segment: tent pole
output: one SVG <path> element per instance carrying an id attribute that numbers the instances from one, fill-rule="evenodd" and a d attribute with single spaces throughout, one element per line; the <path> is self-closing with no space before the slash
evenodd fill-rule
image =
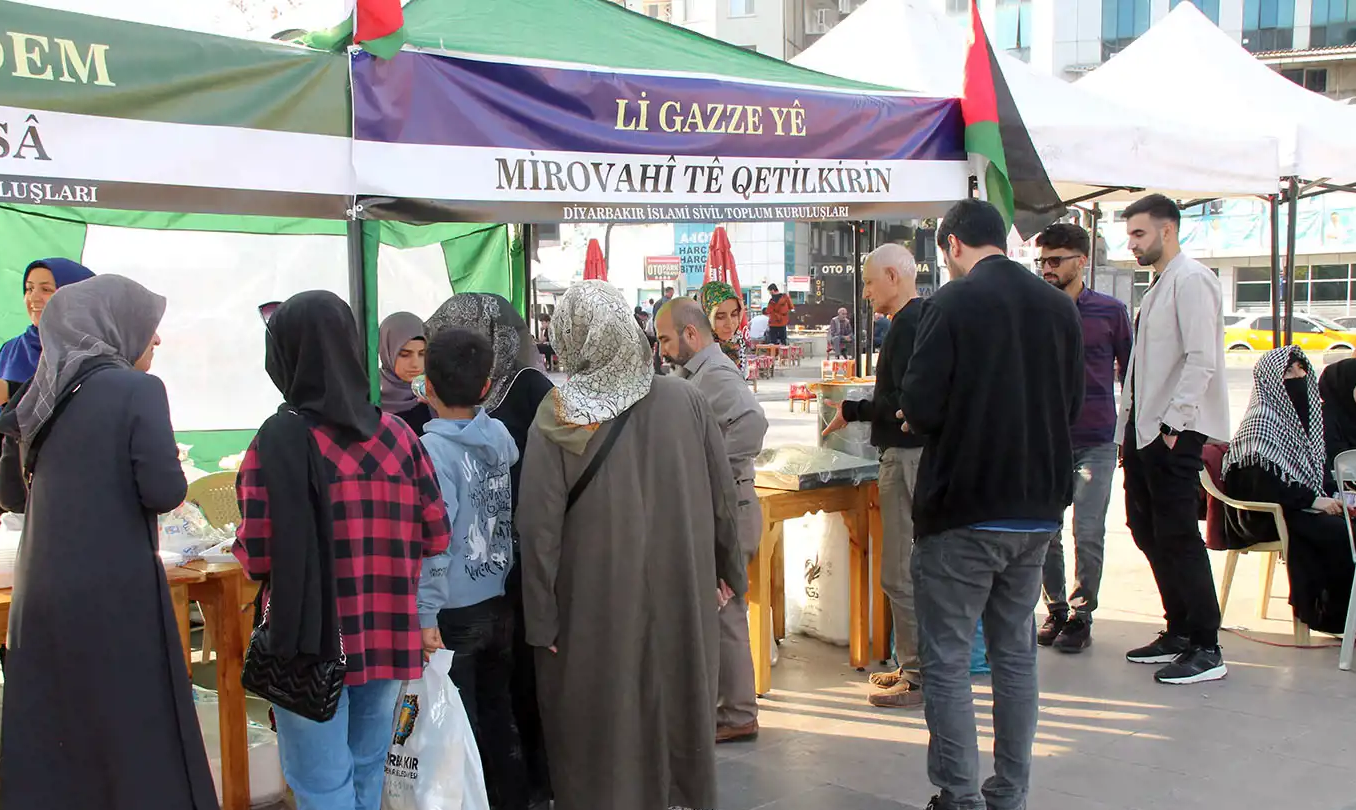
<path id="1" fill-rule="evenodd" d="M 1279 227 L 1279 195 L 1274 193 L 1269 195 L 1271 242 L 1271 257 L 1270 276 L 1271 306 L 1273 329 L 1273 348 L 1279 347 L 1281 343 L 1282 327 L 1281 309 Z"/>
<path id="2" fill-rule="evenodd" d="M 1285 299 L 1286 303 L 1285 322 L 1285 345 L 1290 345 L 1293 341 L 1293 328 L 1296 267 L 1297 206 L 1299 197 L 1298 182 L 1296 176 L 1289 177 L 1286 260 Z"/>
<path id="3" fill-rule="evenodd" d="M 851 222 L 852 230 L 853 272 L 853 310 L 857 315 L 856 320 L 860 320 L 862 280 L 861 275 L 861 253 L 862 241 L 861 237 L 864 224 L 861 220 Z M 855 376 L 865 376 L 860 346 L 854 346 L 854 372 Z M 854 324 L 854 331 L 857 331 L 858 324 Z"/>
<path id="4" fill-rule="evenodd" d="M 364 269 L 364 246 L 362 221 L 356 217 L 346 221 L 349 293 L 349 302 L 357 324 L 362 355 L 365 359 L 368 353 L 369 339 L 366 314 L 367 306 L 367 294 Z"/>
<path id="5" fill-rule="evenodd" d="M 874 372 L 873 354 L 874 350 L 874 308 L 859 298 L 856 305 L 859 314 L 856 331 L 864 349 L 865 361 L 865 376 L 871 377 Z M 868 255 L 878 246 L 878 221 L 874 220 L 869 223 L 868 240 L 866 248 Z"/>
<path id="6" fill-rule="evenodd" d="M 1096 290 L 1095 284 L 1097 264 L 1097 245 L 1101 216 L 1100 203 L 1094 203 L 1092 207 L 1090 232 L 1091 240 L 1091 249 L 1092 255 L 1089 262 L 1088 285 L 1090 289 Z"/>
<path id="7" fill-rule="evenodd" d="M 524 263 L 523 298 L 524 304 L 528 309 L 528 323 L 531 330 L 535 335 L 536 301 L 535 286 L 532 281 L 532 263 L 533 257 L 532 242 L 534 235 L 534 229 L 531 224 L 523 223 L 521 227 L 521 237 L 524 254 Z"/>

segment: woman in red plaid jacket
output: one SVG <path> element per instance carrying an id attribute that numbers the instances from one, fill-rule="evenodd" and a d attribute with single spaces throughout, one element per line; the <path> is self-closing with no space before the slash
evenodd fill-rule
<path id="1" fill-rule="evenodd" d="M 238 488 L 242 517 L 234 552 L 251 577 L 266 582 L 269 651 L 275 655 L 345 656 L 345 687 L 335 717 L 320 724 L 274 705 L 283 770 L 300 810 L 378 810 L 393 711 L 402 681 L 421 677 L 423 658 L 415 600 L 422 559 L 446 551 L 451 536 L 448 516 L 432 466 L 414 432 L 403 421 L 372 406 L 354 318 L 348 305 L 332 293 L 315 291 L 299 294 L 266 315 L 266 367 L 286 402 L 262 427 L 240 468 Z"/>

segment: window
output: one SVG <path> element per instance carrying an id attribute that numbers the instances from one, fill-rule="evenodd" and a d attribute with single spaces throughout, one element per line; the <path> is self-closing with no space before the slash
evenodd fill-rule
<path id="1" fill-rule="evenodd" d="M 1219 24 L 1219 10 L 1220 0 L 1171 0 L 1170 4 L 1170 8 L 1175 8 L 1184 1 L 1194 5 L 1213 22 L 1217 25 Z"/>
<path id="2" fill-rule="evenodd" d="M 949 15 L 968 15 L 971 7 L 971 0 L 946 0 L 946 10 Z"/>
<path id="3" fill-rule="evenodd" d="M 1281 75 L 1291 81 L 1316 93 L 1326 93 L 1327 87 L 1327 69 L 1297 69 L 1282 70 Z"/>
<path id="4" fill-rule="evenodd" d="M 1150 23 L 1150 0 L 1103 0 L 1102 13 L 1102 40 L 1103 60 L 1108 59 L 1129 45 L 1133 40 L 1147 31 Z"/>
<path id="5" fill-rule="evenodd" d="M 1310 47 L 1329 47 L 1356 44 L 1356 5 L 1346 0 L 1311 0 L 1312 4 Z"/>
<path id="6" fill-rule="evenodd" d="M 1273 331 L 1273 319 L 1269 316 L 1256 319 L 1251 328 L 1258 331 L 1268 332 Z"/>
<path id="7" fill-rule="evenodd" d="M 1292 331 L 1297 334 L 1322 334 L 1324 330 L 1315 323 L 1304 318 L 1296 317 L 1293 320 Z"/>
<path id="8" fill-rule="evenodd" d="M 1029 54 L 1032 38 L 1032 0 L 997 0 L 994 46 L 1025 60 L 1029 60 Z"/>
<path id="9" fill-rule="evenodd" d="M 1252 52 L 1259 52 L 1289 49 L 1293 47 L 1293 37 L 1295 0 L 1244 0 L 1243 44 L 1246 49 Z"/>
<path id="10" fill-rule="evenodd" d="M 1270 269 L 1266 267 L 1242 267 L 1236 269 L 1235 278 L 1235 299 L 1236 305 L 1246 305 L 1267 304 L 1271 301 Z M 1253 328 L 1264 329 L 1260 325 Z M 1265 329 L 1270 330 L 1269 324 Z"/>
<path id="11" fill-rule="evenodd" d="M 755 14 L 754 5 L 754 0 L 729 0 L 729 12 L 728 16 L 733 17 L 753 16 Z"/>
<path id="12" fill-rule="evenodd" d="M 1297 267 L 1295 272 L 1294 295 L 1296 306 L 1305 309 L 1315 306 L 1323 307 L 1348 302 L 1351 294 L 1352 270 L 1350 265 L 1340 264 Z M 1269 305 L 1271 300 L 1270 269 L 1265 267 L 1237 268 L 1235 275 L 1235 301 L 1237 306 L 1252 305 Z"/>
<path id="13" fill-rule="evenodd" d="M 645 14 L 652 18 L 668 21 L 672 21 L 672 4 L 671 0 L 645 0 L 642 9 Z"/>

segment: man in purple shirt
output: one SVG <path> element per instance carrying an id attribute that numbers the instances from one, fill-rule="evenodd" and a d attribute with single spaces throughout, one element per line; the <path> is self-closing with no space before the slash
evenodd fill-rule
<path id="1" fill-rule="evenodd" d="M 1081 227 L 1068 223 L 1056 223 L 1045 228 L 1035 241 L 1041 252 L 1038 264 L 1045 280 L 1068 294 L 1076 304 L 1082 320 L 1086 377 L 1084 403 L 1079 417 L 1071 429 L 1075 470 L 1073 516 L 1076 587 L 1067 599 L 1062 531 L 1054 535 L 1044 563 L 1043 586 L 1049 615 L 1038 632 L 1038 643 L 1066 653 L 1078 653 L 1091 644 L 1091 626 L 1103 569 L 1106 518 L 1118 456 L 1114 436 L 1116 417 L 1114 383 L 1124 378 L 1131 354 L 1132 333 L 1127 310 L 1120 300 L 1088 289 L 1082 280 L 1090 252 L 1090 235 Z"/>

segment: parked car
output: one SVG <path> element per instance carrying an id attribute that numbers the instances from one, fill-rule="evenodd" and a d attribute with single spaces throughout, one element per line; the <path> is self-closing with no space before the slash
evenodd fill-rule
<path id="1" fill-rule="evenodd" d="M 1356 330 L 1349 331 L 1333 321 L 1315 315 L 1295 315 L 1293 321 L 1293 342 L 1308 352 L 1351 350 L 1356 347 Z M 1225 347 L 1231 351 L 1240 350 L 1267 351 L 1273 348 L 1273 319 L 1268 313 L 1248 316 L 1224 329 Z"/>

